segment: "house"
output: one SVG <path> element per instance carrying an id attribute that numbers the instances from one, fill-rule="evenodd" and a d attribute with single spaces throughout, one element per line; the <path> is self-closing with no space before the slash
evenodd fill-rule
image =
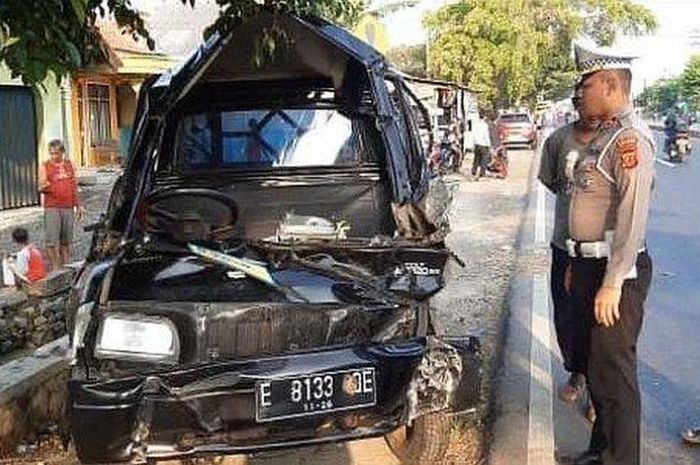
<path id="1" fill-rule="evenodd" d="M 174 65 L 175 60 L 162 53 L 149 51 L 143 40 L 135 42 L 129 34 L 122 34 L 114 22 L 100 22 L 99 29 L 104 59 L 97 63 L 91 63 L 59 84 L 54 76 L 49 76 L 41 85 L 34 88 L 24 85 L 20 79 L 11 77 L 9 69 L 0 62 L 0 165 L 0 210 L 30 206 L 39 204 L 38 183 L 38 165 L 49 157 L 46 148 L 49 141 L 56 138 L 64 140 L 70 158 L 80 167 L 96 167 L 118 163 L 127 153 L 134 119 L 139 86 L 147 76 L 160 72 Z"/>
<path id="2" fill-rule="evenodd" d="M 388 35 L 387 34 L 386 29 L 381 19 L 378 15 L 370 13 L 365 13 L 360 18 L 357 24 L 352 30 L 351 32 L 359 38 L 370 44 L 379 51 L 384 54 L 388 51 L 389 47 Z"/>
<path id="3" fill-rule="evenodd" d="M 68 135 L 67 112 L 61 111 L 68 106 L 67 97 L 68 84 L 59 85 L 54 76 L 50 76 L 37 88 L 25 86 L 20 79 L 11 77 L 9 69 L 2 63 L 0 64 L 0 210 L 36 205 L 39 201 L 37 175 L 39 162 L 49 156 L 45 150 L 49 140 L 56 138 L 63 138 Z"/>
<path id="4" fill-rule="evenodd" d="M 98 25 L 104 59 L 95 63 L 91 63 L 72 75 L 71 82 L 71 104 L 73 127 L 71 144 L 74 161 L 81 167 L 96 167 L 118 164 L 127 154 L 135 116 L 138 90 L 142 82 L 150 75 L 164 71 L 176 64 L 174 59 L 162 53 L 150 51 L 144 40 L 135 41 L 130 34 L 124 34 L 113 21 L 103 21 Z"/>

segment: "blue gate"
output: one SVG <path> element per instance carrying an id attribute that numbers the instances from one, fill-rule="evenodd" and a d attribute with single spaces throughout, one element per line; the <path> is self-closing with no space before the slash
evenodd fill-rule
<path id="1" fill-rule="evenodd" d="M 34 96 L 30 88 L 19 86 L 0 86 L 0 210 L 36 205 L 39 203 L 37 180 L 37 171 L 38 167 L 37 154 L 36 118 Z"/>

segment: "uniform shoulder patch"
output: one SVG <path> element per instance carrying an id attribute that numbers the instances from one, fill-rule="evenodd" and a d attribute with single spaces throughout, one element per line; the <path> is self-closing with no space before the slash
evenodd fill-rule
<path id="1" fill-rule="evenodd" d="M 631 135 L 624 135 L 617 140 L 616 145 L 616 153 L 620 160 L 621 166 L 625 169 L 632 169 L 638 166 L 639 162 L 639 141 L 636 135 L 629 134 Z"/>

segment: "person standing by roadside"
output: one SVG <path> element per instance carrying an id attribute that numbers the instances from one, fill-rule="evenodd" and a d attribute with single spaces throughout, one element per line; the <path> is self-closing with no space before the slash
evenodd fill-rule
<path id="1" fill-rule="evenodd" d="M 451 126 L 451 130 L 455 136 L 455 146 L 456 150 L 454 155 L 453 168 L 454 172 L 459 172 L 461 168 L 462 163 L 464 154 L 464 124 L 461 118 L 457 118 L 455 123 Z"/>
<path id="2" fill-rule="evenodd" d="M 596 135 L 580 155 L 569 173 L 569 238 L 566 243 L 571 262 L 571 297 L 576 310 L 590 320 L 589 352 L 586 373 L 589 390 L 596 412 L 596 416 L 588 450 L 575 460 L 574 464 L 640 465 L 641 398 L 638 383 L 636 346 L 644 315 L 644 306 L 651 279 L 652 263 L 646 248 L 645 236 L 654 169 L 654 142 L 649 130 L 633 111 L 630 98 L 631 74 L 630 70 L 631 58 L 591 49 L 575 44 L 576 66 L 582 77 L 580 111 L 584 119 L 600 121 Z"/>
<path id="3" fill-rule="evenodd" d="M 80 205 L 75 168 L 71 162 L 65 158 L 65 147 L 62 141 L 57 138 L 49 142 L 48 147 L 50 158 L 40 166 L 39 179 L 40 189 L 44 196 L 45 243 L 47 254 L 54 270 L 71 261 L 71 247 L 75 214 L 82 220 L 86 210 Z"/>
<path id="4" fill-rule="evenodd" d="M 574 122 L 559 128 L 550 134 L 543 143 L 538 178 L 556 197 L 553 233 L 551 243 L 550 289 L 552 297 L 555 330 L 565 369 L 570 375 L 567 381 L 558 391 L 560 397 L 565 403 L 574 404 L 585 391 L 585 377 L 588 352 L 588 320 L 582 315 L 576 312 L 576 308 L 571 301 L 570 291 L 571 279 L 570 259 L 567 252 L 566 241 L 568 237 L 569 203 L 567 172 L 571 172 L 580 155 L 596 133 L 594 122 L 579 119 Z M 581 96 L 581 87 L 577 84 L 571 102 L 577 111 Z M 589 407 L 587 415 L 589 419 L 593 418 L 593 409 Z"/>
<path id="5" fill-rule="evenodd" d="M 490 161 L 491 141 L 488 123 L 484 120 L 484 116 L 481 112 L 478 118 L 475 119 L 473 123 L 474 137 L 474 157 L 471 172 L 474 180 L 477 180 L 486 173 L 486 168 Z"/>

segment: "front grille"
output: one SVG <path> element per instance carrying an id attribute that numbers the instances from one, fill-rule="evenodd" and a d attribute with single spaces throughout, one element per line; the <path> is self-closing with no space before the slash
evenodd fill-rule
<path id="1" fill-rule="evenodd" d="M 370 329 L 366 323 L 362 324 L 360 316 L 364 314 L 367 321 L 367 313 L 357 308 L 339 308 L 335 306 L 298 306 L 282 305 L 276 306 L 267 304 L 258 306 L 250 306 L 242 309 L 221 311 L 208 318 L 204 338 L 205 359 L 218 359 L 272 355 L 304 350 L 347 342 L 350 335 L 359 336 L 364 332 L 366 341 L 369 337 Z M 350 332 L 341 328 L 348 326 L 341 323 L 350 316 L 354 324 L 350 324 L 355 330 Z"/>

